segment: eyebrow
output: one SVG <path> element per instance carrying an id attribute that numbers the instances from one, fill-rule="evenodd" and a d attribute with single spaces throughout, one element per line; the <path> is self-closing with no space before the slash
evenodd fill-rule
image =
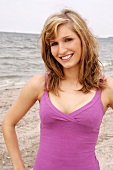
<path id="1" fill-rule="evenodd" d="M 69 35 L 62 37 L 62 39 L 64 39 L 72 36 L 73 35 Z M 56 40 L 54 39 L 52 40 L 50 40 L 50 44 L 52 42 L 56 42 Z"/>

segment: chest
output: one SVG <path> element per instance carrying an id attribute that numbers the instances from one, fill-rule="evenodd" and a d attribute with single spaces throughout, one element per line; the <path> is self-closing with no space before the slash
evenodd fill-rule
<path id="1" fill-rule="evenodd" d="M 75 96 L 71 95 L 71 96 L 73 99 L 77 99 L 75 101 L 71 100 L 73 101 L 69 100 L 72 98 L 64 98 L 65 94 L 61 97 L 55 96 L 45 91 L 41 99 L 40 104 L 40 112 L 41 126 L 45 128 L 46 127 L 47 128 L 48 126 L 49 130 L 50 130 L 54 128 L 56 129 L 60 125 L 64 128 L 65 126 L 67 130 L 68 124 L 70 129 L 70 124 L 73 124 L 73 126 L 79 125 L 81 128 L 81 126 L 85 127 L 83 129 L 86 127 L 89 127 L 94 130 L 98 130 L 100 126 L 104 112 L 102 103 L 100 97 L 100 91 L 95 91 L 97 92 L 90 96 L 89 95 L 85 97 L 86 96 L 79 96 L 79 101 Z M 58 97 L 57 99 L 55 98 Z M 87 98 L 88 96 L 88 100 Z M 85 99 L 85 103 L 84 101 Z M 78 107 L 77 105 L 78 103 Z"/>
<path id="2" fill-rule="evenodd" d="M 64 91 L 60 91 L 59 94 L 59 96 L 57 96 L 51 93 L 49 93 L 49 98 L 51 102 L 56 108 L 64 113 L 68 114 L 78 109 L 79 109 L 84 106 L 92 100 L 93 100 L 94 97 L 96 93 L 95 91 L 91 92 L 87 94 L 84 93 L 79 91 L 67 91 L 69 92 Z"/>

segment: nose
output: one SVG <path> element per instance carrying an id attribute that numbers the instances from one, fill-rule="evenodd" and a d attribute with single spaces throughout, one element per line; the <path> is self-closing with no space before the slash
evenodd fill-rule
<path id="1" fill-rule="evenodd" d="M 59 43 L 58 50 L 59 54 L 62 55 L 66 53 L 67 51 L 67 49 L 64 43 Z"/>

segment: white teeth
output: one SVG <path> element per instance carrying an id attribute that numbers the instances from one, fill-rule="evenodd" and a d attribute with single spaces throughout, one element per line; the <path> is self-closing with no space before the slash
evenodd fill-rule
<path id="1" fill-rule="evenodd" d="M 62 60 L 68 59 L 73 55 L 69 55 L 61 58 L 64 59 Z"/>

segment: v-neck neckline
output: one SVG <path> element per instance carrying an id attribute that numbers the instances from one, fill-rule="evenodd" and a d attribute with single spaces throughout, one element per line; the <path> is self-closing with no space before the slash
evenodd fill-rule
<path id="1" fill-rule="evenodd" d="M 50 101 L 49 95 L 47 91 L 44 92 L 46 101 L 47 103 L 51 108 L 53 110 L 57 113 L 60 114 L 67 116 L 75 115 L 85 110 L 90 107 L 95 103 L 98 98 L 99 95 L 98 95 L 100 91 L 101 90 L 97 90 L 95 93 L 95 94 L 91 100 L 87 103 L 79 108 L 69 113 L 67 113 L 67 114 L 60 110 L 55 106 L 54 105 L 51 100 Z"/>

